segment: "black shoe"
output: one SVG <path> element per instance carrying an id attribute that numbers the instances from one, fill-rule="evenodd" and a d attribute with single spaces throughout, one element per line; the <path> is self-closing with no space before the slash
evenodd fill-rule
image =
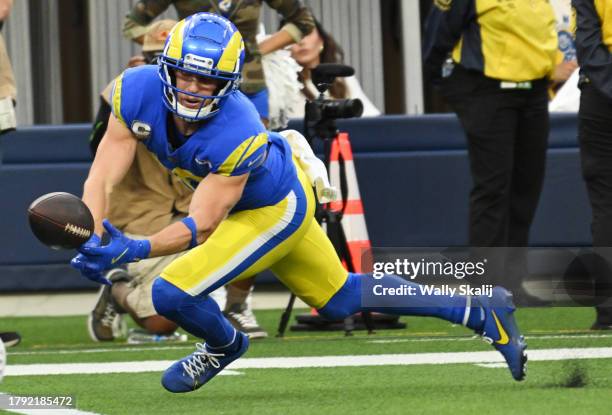
<path id="1" fill-rule="evenodd" d="M 113 341 L 116 337 L 120 337 L 125 329 L 120 307 L 115 302 L 112 296 L 111 290 L 111 286 L 103 285 L 100 289 L 97 302 L 89 316 L 87 322 L 88 332 L 91 339 L 98 342 L 103 341 Z M 121 281 L 129 281 L 130 277 L 123 269 L 113 269 L 106 274 L 106 278 L 114 283 Z"/>
<path id="2" fill-rule="evenodd" d="M 12 347 L 18 345 L 21 341 L 21 336 L 16 332 L 1 332 L 0 335 L 0 339 L 4 343 L 5 347 Z"/>

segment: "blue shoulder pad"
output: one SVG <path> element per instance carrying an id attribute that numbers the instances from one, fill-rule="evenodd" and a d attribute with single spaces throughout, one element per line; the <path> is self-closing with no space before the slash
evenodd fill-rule
<path id="1" fill-rule="evenodd" d="M 157 68 L 152 65 L 144 65 L 135 68 L 131 68 L 126 70 L 115 79 L 111 95 L 111 107 L 113 115 L 122 123 L 129 128 L 134 120 L 140 115 L 143 106 L 149 105 L 153 102 L 161 102 L 161 84 L 157 76 Z"/>

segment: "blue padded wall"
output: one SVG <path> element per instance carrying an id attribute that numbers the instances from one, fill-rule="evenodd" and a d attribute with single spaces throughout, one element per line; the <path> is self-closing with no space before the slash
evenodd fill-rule
<path id="1" fill-rule="evenodd" d="M 369 233 L 374 246 L 434 246 L 465 245 L 467 238 L 468 193 L 471 183 L 464 137 L 456 118 L 451 115 L 431 115 L 420 117 L 391 116 L 339 121 L 339 127 L 350 134 Z M 67 266 L 73 251 L 52 251 L 41 244 L 30 234 L 26 213 L 28 205 L 40 195 L 55 191 L 65 191 L 80 195 L 90 162 L 88 145 L 89 125 L 28 127 L 0 137 L 0 187 L 2 191 L 0 202 L 0 291 L 83 289 L 94 286 Z M 553 117 L 544 190 L 532 230 L 531 244 L 545 246 L 580 246 L 590 244 L 589 224 L 590 210 L 581 176 L 576 137 L 576 115 L 558 115 Z M 301 129 L 301 123 L 293 121 L 289 127 Z M 316 149 L 321 152 L 321 144 L 317 143 Z"/>

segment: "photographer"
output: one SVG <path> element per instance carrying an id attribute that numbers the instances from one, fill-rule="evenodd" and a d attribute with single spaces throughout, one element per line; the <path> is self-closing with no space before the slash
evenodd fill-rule
<path id="1" fill-rule="evenodd" d="M 304 68 L 299 74 L 299 80 L 304 84 L 300 94 L 294 97 L 296 104 L 291 106 L 294 110 L 288 115 L 292 118 L 304 118 L 304 104 L 306 100 L 312 100 L 319 96 L 310 76 L 313 69 L 322 63 L 342 63 L 344 59 L 344 52 L 332 36 L 325 31 L 319 22 L 315 18 L 315 29 L 300 41 L 291 47 L 291 53 L 296 62 Z M 377 116 L 381 113 L 368 98 L 363 91 L 356 77 L 351 76 L 344 78 L 337 78 L 330 88 L 327 97 L 337 99 L 361 99 L 364 108 L 363 116 Z"/>

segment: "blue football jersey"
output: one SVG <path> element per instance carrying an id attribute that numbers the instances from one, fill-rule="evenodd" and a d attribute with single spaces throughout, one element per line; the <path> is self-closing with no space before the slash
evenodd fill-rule
<path id="1" fill-rule="evenodd" d="M 233 211 L 257 208 L 276 204 L 286 196 L 297 179 L 289 145 L 279 134 L 266 131 L 253 104 L 239 91 L 225 99 L 218 114 L 203 122 L 199 129 L 175 149 L 170 143 L 169 135 L 174 127 L 171 113 L 164 105 L 162 99 L 163 90 L 156 66 L 145 65 L 127 70 L 115 80 L 111 98 L 112 112 L 157 158 L 164 166 L 170 170 L 192 189 L 209 173 L 231 176 L 250 174 L 242 196 Z"/>

